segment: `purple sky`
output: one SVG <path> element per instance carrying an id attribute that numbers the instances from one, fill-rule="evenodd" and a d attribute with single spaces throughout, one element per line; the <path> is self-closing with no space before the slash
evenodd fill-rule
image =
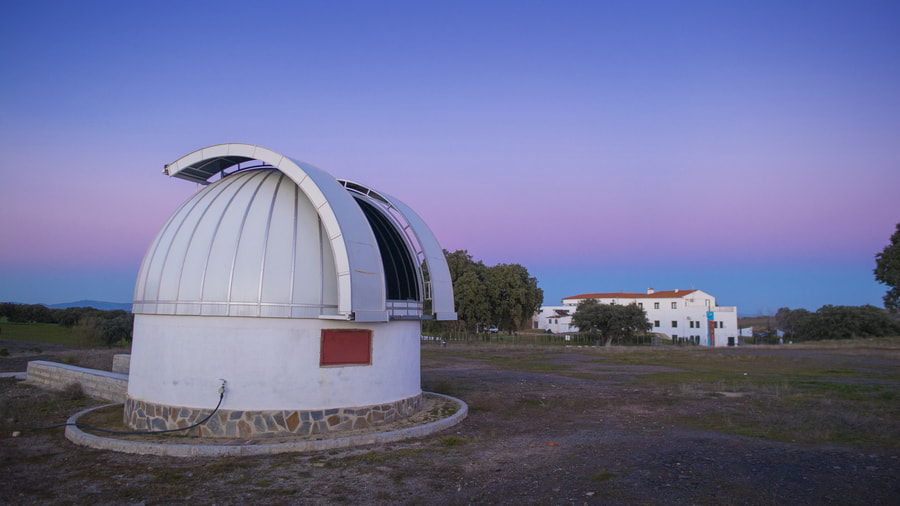
<path id="1" fill-rule="evenodd" d="M 744 314 L 774 313 L 781 306 L 815 309 L 825 304 L 880 304 L 885 288 L 873 281 L 874 255 L 888 243 L 900 211 L 900 2 L 784 2 L 766 2 L 336 2 L 205 2 L 0 2 L 0 301 L 55 303 L 83 299 L 130 301 L 140 260 L 160 225 L 196 187 L 161 175 L 162 165 L 203 146 L 225 142 L 257 143 L 319 167 L 335 176 L 360 181 L 404 200 L 427 221 L 446 250 L 465 249 L 486 263 L 519 262 L 537 277 L 549 305 L 566 296 L 593 291 L 700 288 Z"/>

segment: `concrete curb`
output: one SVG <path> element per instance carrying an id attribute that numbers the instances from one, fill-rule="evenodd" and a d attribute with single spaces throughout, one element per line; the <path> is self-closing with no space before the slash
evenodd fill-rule
<path id="1" fill-rule="evenodd" d="M 132 454 L 183 457 L 205 457 L 267 455 L 294 452 L 308 452 L 389 443 L 407 439 L 427 436 L 456 425 L 466 418 L 468 411 L 468 405 L 461 400 L 445 395 L 428 392 L 422 393 L 437 396 L 456 402 L 459 407 L 456 413 L 446 418 L 422 425 L 388 432 L 325 439 L 267 444 L 263 442 L 245 445 L 210 444 L 206 445 L 154 443 L 124 440 L 87 434 L 74 425 L 80 417 L 94 410 L 115 404 L 109 404 L 84 410 L 70 417 L 65 432 L 66 438 L 77 445 Z"/>

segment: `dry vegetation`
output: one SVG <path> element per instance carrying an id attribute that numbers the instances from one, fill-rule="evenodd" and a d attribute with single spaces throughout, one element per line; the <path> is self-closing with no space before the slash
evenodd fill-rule
<path id="1" fill-rule="evenodd" d="M 423 345 L 423 388 L 463 398 L 470 406 L 470 417 L 454 429 L 425 439 L 354 450 L 227 459 L 182 459 L 133 456 L 76 448 L 64 439 L 60 430 L 23 432 L 17 423 L 58 423 L 90 402 L 74 391 L 51 394 L 8 379 L 0 382 L 0 457 L 5 485 L 0 491 L 0 503 L 117 504 L 128 503 L 163 504 L 188 502 L 202 504 L 367 503 L 454 504 L 486 503 L 711 504 L 895 504 L 900 494 L 900 367 L 900 339 L 876 339 L 799 345 L 712 350 L 696 348 L 575 348 L 493 345 Z"/>

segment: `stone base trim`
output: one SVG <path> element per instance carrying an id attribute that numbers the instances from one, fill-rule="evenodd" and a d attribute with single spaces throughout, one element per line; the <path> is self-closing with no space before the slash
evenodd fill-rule
<path id="1" fill-rule="evenodd" d="M 293 410 L 262 411 L 218 410 L 206 423 L 186 433 L 203 437 L 256 438 L 296 435 L 304 436 L 334 433 L 383 425 L 409 417 L 422 409 L 422 393 L 415 396 L 390 403 L 360 407 L 317 410 Z M 206 418 L 214 410 L 154 404 L 126 397 L 124 407 L 124 424 L 133 430 L 139 431 L 168 430 L 188 427 Z"/>
<path id="2" fill-rule="evenodd" d="M 84 432 L 75 425 L 79 418 L 94 410 L 105 407 L 90 408 L 74 415 L 69 420 L 65 432 L 66 438 L 76 444 L 87 447 L 131 454 L 179 457 L 228 457 L 269 455 L 287 453 L 346 449 L 361 446 L 391 443 L 406 439 L 425 437 L 444 430 L 461 422 L 467 416 L 468 408 L 465 402 L 448 396 L 433 393 L 427 394 L 452 400 L 458 407 L 457 411 L 448 417 L 429 423 L 397 430 L 368 434 L 343 436 L 331 435 L 319 439 L 269 443 L 264 440 L 242 442 L 238 444 L 222 439 L 209 440 L 213 444 L 176 444 L 181 438 L 169 439 L 165 442 L 136 441 L 127 439 L 118 439 L 109 435 L 99 436 Z"/>

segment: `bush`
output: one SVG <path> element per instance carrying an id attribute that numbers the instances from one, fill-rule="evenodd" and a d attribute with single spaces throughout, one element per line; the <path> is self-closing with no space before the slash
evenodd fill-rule
<path id="1" fill-rule="evenodd" d="M 776 315 L 778 325 L 791 339 L 799 341 L 810 340 L 820 340 L 847 339 L 859 337 L 880 337 L 900 334 L 900 323 L 884 310 L 870 305 L 860 306 L 838 306 L 826 305 L 813 312 L 802 309 L 792 310 L 788 308 L 780 308 Z"/>
<path id="2" fill-rule="evenodd" d="M 86 397 L 82 385 L 76 382 L 67 385 L 63 390 L 63 392 L 68 400 L 80 400 Z"/>

